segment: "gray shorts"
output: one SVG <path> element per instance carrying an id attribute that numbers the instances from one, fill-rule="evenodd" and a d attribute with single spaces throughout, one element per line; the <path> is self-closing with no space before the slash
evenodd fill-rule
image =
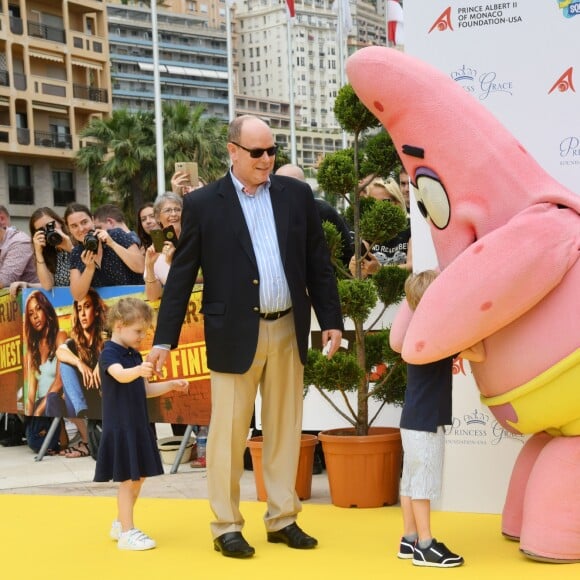
<path id="1" fill-rule="evenodd" d="M 413 499 L 427 499 L 432 501 L 437 499 L 441 492 L 445 442 L 445 433 L 443 427 L 439 427 L 436 433 L 404 429 L 400 428 L 403 450 L 403 471 L 400 486 L 400 495 L 409 497 Z"/>

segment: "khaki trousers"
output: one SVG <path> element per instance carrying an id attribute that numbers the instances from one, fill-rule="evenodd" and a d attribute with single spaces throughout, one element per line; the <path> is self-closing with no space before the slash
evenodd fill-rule
<path id="1" fill-rule="evenodd" d="M 291 313 L 275 321 L 260 320 L 259 335 L 255 358 L 249 370 L 243 374 L 211 372 L 211 386 L 212 408 L 207 447 L 207 475 L 209 502 L 216 519 L 210 524 L 214 539 L 225 533 L 243 530 L 244 520 L 239 508 L 240 496 L 240 480 L 244 470 L 243 458 L 258 387 L 262 398 L 262 428 L 264 439 L 262 456 L 264 481 L 268 497 L 266 513 L 264 519 L 267 531 L 276 531 L 294 522 L 301 507 L 295 488 L 301 437 L 303 401 L 303 366 L 300 360 L 295 334 L 293 315 Z"/>

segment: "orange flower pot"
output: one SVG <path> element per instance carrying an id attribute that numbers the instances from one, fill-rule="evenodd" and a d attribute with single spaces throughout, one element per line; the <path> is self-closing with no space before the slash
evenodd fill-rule
<path id="1" fill-rule="evenodd" d="M 369 508 L 396 504 L 398 500 L 402 461 L 402 446 L 399 428 L 375 427 L 370 429 L 368 436 L 356 436 L 353 429 L 344 428 L 324 431 L 319 434 L 319 438 L 322 443 L 329 482 L 332 504 L 339 507 L 350 507 Z"/>
<path id="2" fill-rule="evenodd" d="M 305 500 L 311 497 L 312 474 L 314 458 L 315 447 L 318 441 L 316 435 L 302 434 L 298 468 L 296 480 L 296 491 L 300 500 Z M 267 501 L 267 496 L 263 477 L 262 464 L 262 454 L 263 436 L 257 436 L 249 439 L 247 442 L 251 454 L 257 493 L 257 499 L 260 501 Z"/>

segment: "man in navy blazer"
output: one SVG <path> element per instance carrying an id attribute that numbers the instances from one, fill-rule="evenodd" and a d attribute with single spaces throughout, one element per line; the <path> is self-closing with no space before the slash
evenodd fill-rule
<path id="1" fill-rule="evenodd" d="M 322 341 L 331 357 L 339 347 L 343 326 L 336 281 L 311 188 L 295 179 L 271 175 L 274 166 L 276 147 L 271 129 L 259 118 L 245 115 L 230 123 L 227 146 L 232 169 L 224 178 L 184 196 L 182 232 L 164 290 L 150 360 L 160 372 L 170 348 L 176 347 L 196 275 L 201 267 L 204 283 L 202 304 L 208 365 L 211 372 L 212 411 L 207 449 L 208 496 L 215 518 L 211 525 L 215 550 L 228 557 L 247 558 L 255 553 L 241 533 L 244 521 L 239 509 L 239 484 L 243 471 L 243 457 L 258 386 L 262 397 L 263 467 L 268 504 L 265 520 L 268 541 L 299 549 L 314 548 L 318 542 L 295 524 L 301 505 L 295 491 L 302 422 L 303 370 L 306 361 L 312 306 L 322 330 Z"/>

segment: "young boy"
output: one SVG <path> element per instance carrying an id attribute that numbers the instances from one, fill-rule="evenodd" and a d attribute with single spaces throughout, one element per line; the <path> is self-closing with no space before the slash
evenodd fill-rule
<path id="1" fill-rule="evenodd" d="M 430 526 L 430 503 L 439 497 L 441 489 L 444 453 L 444 426 L 452 423 L 452 363 L 454 356 L 423 365 L 407 364 L 407 385 L 400 425 L 404 453 L 403 472 L 400 489 L 400 500 L 403 518 L 404 531 L 397 557 L 404 559 L 413 559 L 413 565 L 435 567 L 455 567 L 464 564 L 464 558 L 450 551 L 443 543 L 433 538 Z M 407 302 L 411 310 L 415 310 L 428 285 L 437 277 L 437 272 L 429 270 L 408 276 L 405 285 Z M 481 352 L 476 348 L 461 353 L 466 359 L 481 360 Z M 398 345 L 390 344 L 397 350 Z"/>

